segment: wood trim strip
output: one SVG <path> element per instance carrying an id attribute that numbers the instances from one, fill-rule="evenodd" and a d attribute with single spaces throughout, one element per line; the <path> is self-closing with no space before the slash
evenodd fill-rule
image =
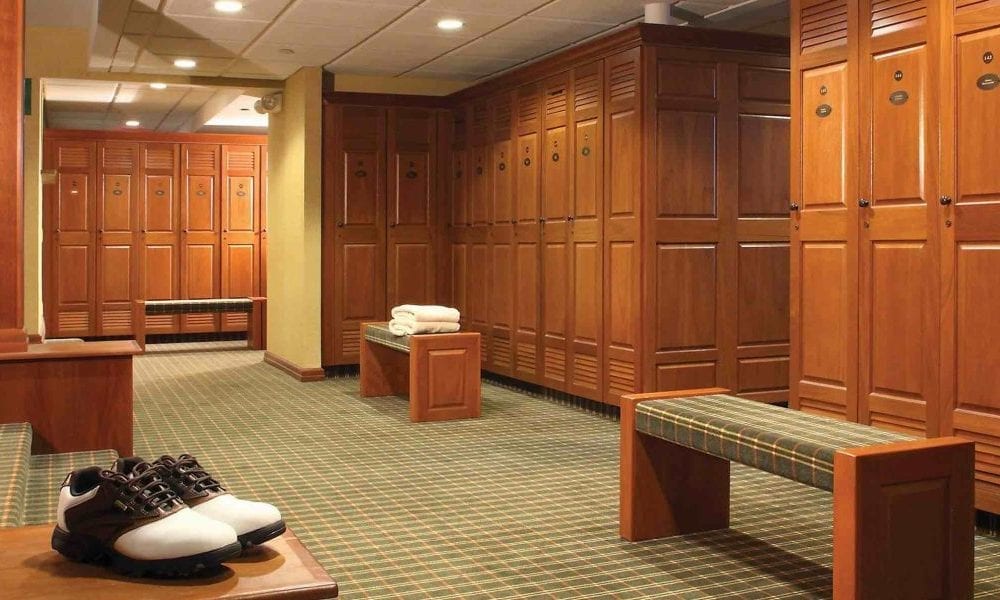
<path id="1" fill-rule="evenodd" d="M 23 321 L 23 189 L 22 166 L 23 126 L 23 54 L 24 3 L 20 0 L 0 0 L 0 89 L 7 91 L 0 99 L 0 290 L 4 290 L 0 297 L 0 352 L 21 352 L 27 349 L 28 344 Z"/>
<path id="2" fill-rule="evenodd" d="M 71 129 L 45 129 L 44 134 L 44 141 L 61 140 L 128 141 L 141 142 L 182 143 L 265 145 L 269 142 L 267 135 L 239 134 L 188 133 L 166 132 L 132 131 L 79 130 Z"/>
<path id="3" fill-rule="evenodd" d="M 264 356 L 264 362 L 283 371 L 302 382 L 313 382 L 325 379 L 325 371 L 321 368 L 304 368 L 280 356 L 269 351 L 265 351 Z"/>

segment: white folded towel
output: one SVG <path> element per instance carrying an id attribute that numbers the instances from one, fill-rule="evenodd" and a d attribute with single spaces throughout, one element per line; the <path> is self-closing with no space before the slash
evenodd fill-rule
<path id="1" fill-rule="evenodd" d="M 413 320 L 419 322 L 434 322 L 457 323 L 460 321 L 460 314 L 457 309 L 449 307 L 433 305 L 414 305 L 406 304 L 392 308 L 391 313 L 393 319 L 403 318 Z"/>
<path id="2" fill-rule="evenodd" d="M 407 335 L 442 333 L 451 333 L 458 332 L 460 328 L 459 323 L 455 322 L 417 321 L 410 319 L 394 319 L 389 322 L 388 327 L 391 333 L 398 336 Z"/>

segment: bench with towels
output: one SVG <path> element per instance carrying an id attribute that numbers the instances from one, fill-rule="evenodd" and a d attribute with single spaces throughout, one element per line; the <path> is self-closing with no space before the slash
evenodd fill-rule
<path id="1" fill-rule="evenodd" d="M 396 336 L 438 333 L 454 333 L 460 331 L 460 313 L 456 308 L 434 305 L 417 305 L 405 304 L 392 308 L 391 313 L 392 318 L 388 326 L 390 331 Z"/>

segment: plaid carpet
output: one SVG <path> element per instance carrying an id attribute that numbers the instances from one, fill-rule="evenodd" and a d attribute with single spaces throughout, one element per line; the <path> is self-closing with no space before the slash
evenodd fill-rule
<path id="1" fill-rule="evenodd" d="M 240 342 L 214 344 L 150 346 L 150 353 L 136 360 L 136 450 L 149 459 L 164 453 L 192 452 L 238 494 L 277 504 L 293 529 L 340 585 L 343 598 L 755 598 L 829 598 L 831 593 L 831 494 L 737 465 L 733 467 L 732 529 L 638 544 L 619 541 L 617 530 L 618 432 L 615 421 L 497 386 L 485 385 L 482 419 L 411 425 L 405 399 L 359 399 L 357 378 L 302 384 L 261 362 L 261 353 L 246 351 Z M 977 538 L 977 598 L 1000 598 L 1000 540 Z"/>

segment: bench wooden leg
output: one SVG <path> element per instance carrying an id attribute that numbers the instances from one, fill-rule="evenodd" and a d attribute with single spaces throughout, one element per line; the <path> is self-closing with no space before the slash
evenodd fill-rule
<path id="1" fill-rule="evenodd" d="M 267 301 L 266 297 L 251 297 L 252 306 L 251 311 L 248 317 L 248 329 L 247 334 L 248 348 L 254 350 L 266 350 L 266 305 Z"/>
<path id="2" fill-rule="evenodd" d="M 467 333 L 411 336 L 409 371 L 410 418 L 413 422 L 446 420 L 479 417 L 481 412 L 481 393 L 480 336 Z"/>
<path id="3" fill-rule="evenodd" d="M 373 343 L 366 340 L 364 334 L 366 323 L 361 323 L 360 328 L 361 333 L 360 356 L 360 396 L 365 397 L 398 396 L 407 395 L 409 388 L 409 356 L 405 353 L 380 344 Z"/>
<path id="4" fill-rule="evenodd" d="M 624 540 L 637 541 L 724 528 L 729 525 L 730 462 L 653 437 L 642 434 L 635 429 L 635 406 L 643 400 L 672 398 L 711 393 L 727 393 L 720 389 L 690 390 L 667 393 L 624 395 L 621 400 L 620 475 L 620 535 Z"/>
<path id="5" fill-rule="evenodd" d="M 139 347 L 145 352 L 146 346 L 146 323 L 145 304 L 144 300 L 135 300 L 133 303 L 132 318 L 132 325 L 135 339 Z"/>
<path id="6" fill-rule="evenodd" d="M 961 599 L 973 597 L 974 513 L 974 443 L 952 437 L 922 440 L 843 450 L 836 454 L 834 465 L 834 598 L 838 600 L 877 598 L 937 598 Z"/>

